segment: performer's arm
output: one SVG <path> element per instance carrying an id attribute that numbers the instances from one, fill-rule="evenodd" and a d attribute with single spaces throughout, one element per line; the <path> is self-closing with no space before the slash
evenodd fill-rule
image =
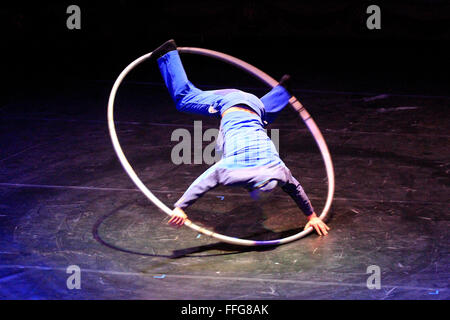
<path id="1" fill-rule="evenodd" d="M 184 212 L 184 209 L 193 204 L 197 199 L 201 197 L 208 191 L 214 188 L 218 185 L 218 179 L 216 169 L 217 164 L 211 167 L 195 180 L 178 201 L 174 204 L 175 208 L 173 211 L 173 215 L 169 221 L 169 224 L 176 226 L 182 226 L 187 218 L 187 216 Z"/>
<path id="2" fill-rule="evenodd" d="M 319 235 L 327 235 L 330 228 L 319 218 L 317 216 L 306 194 L 298 181 L 291 175 L 289 181 L 281 188 L 291 196 L 298 206 L 304 213 L 308 217 L 308 222 L 304 229 L 308 229 L 309 227 L 313 227 Z"/>
<path id="3" fill-rule="evenodd" d="M 310 201 L 302 187 L 298 181 L 291 175 L 288 181 L 281 187 L 285 192 L 289 194 L 306 216 L 309 216 L 314 213 L 314 209 L 312 206 Z"/>
<path id="4" fill-rule="evenodd" d="M 173 206 L 183 209 L 193 204 L 197 199 L 201 197 L 208 191 L 214 188 L 218 185 L 218 179 L 216 169 L 216 164 L 207 170 L 194 181 L 179 200 Z"/>

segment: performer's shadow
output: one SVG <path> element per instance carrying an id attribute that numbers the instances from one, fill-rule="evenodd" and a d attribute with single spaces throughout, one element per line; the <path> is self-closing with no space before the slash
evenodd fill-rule
<path id="1" fill-rule="evenodd" d="M 249 200 L 252 202 L 246 204 L 237 206 L 225 213 L 212 213 L 213 210 L 205 211 L 207 210 L 191 208 L 189 212 L 189 217 L 197 223 L 205 226 L 209 229 L 215 232 L 232 237 L 253 240 L 273 240 L 288 236 L 293 234 L 298 233 L 298 229 L 285 231 L 274 231 L 283 229 L 284 219 L 289 215 L 284 213 L 281 215 L 279 213 L 270 214 L 264 213 L 263 209 L 266 203 Z"/>
<path id="2" fill-rule="evenodd" d="M 263 223 L 265 218 L 261 209 L 258 205 L 241 205 L 226 213 L 221 214 L 220 218 L 204 210 L 195 209 L 190 211 L 190 217 L 196 222 L 208 226 L 212 231 L 234 237 L 255 240 L 270 240 L 282 238 L 301 232 L 301 228 L 297 228 L 280 232 L 274 232 L 266 228 Z M 131 254 L 154 257 L 163 257 L 171 259 L 209 257 L 236 254 L 253 251 L 269 251 L 275 249 L 278 245 L 262 246 L 240 246 L 221 242 L 204 245 L 195 246 L 173 251 L 171 255 L 148 253 L 120 246 L 107 240 L 101 234 L 99 230 L 102 224 L 109 218 L 126 208 L 128 203 L 106 214 L 99 218 L 94 225 L 92 230 L 93 236 L 97 241 L 108 248 Z M 205 253 L 212 251 L 222 251 L 218 253 Z"/>

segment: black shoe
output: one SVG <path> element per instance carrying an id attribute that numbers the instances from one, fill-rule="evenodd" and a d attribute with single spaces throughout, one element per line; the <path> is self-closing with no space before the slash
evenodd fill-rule
<path id="1" fill-rule="evenodd" d="M 172 39 L 166 42 L 152 52 L 152 56 L 153 56 L 158 59 L 159 58 L 167 53 L 171 51 L 177 50 L 177 47 L 175 41 Z"/>
<path id="2" fill-rule="evenodd" d="M 283 76 L 279 82 L 279 85 L 283 86 L 292 96 L 291 83 L 291 76 L 286 74 L 286 75 Z"/>

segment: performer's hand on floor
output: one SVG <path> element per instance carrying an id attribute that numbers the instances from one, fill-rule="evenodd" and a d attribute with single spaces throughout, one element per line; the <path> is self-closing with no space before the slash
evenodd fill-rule
<path id="1" fill-rule="evenodd" d="M 327 231 L 331 229 L 319 218 L 318 219 L 317 215 L 314 213 L 309 216 L 308 217 L 309 221 L 306 225 L 304 229 L 308 229 L 309 227 L 313 227 L 320 236 L 325 235 L 329 234 L 328 233 Z"/>
<path id="2" fill-rule="evenodd" d="M 183 210 L 183 209 L 176 207 L 173 211 L 173 213 L 168 223 L 169 224 L 175 227 L 181 227 L 185 222 L 187 218 L 187 216 Z"/>

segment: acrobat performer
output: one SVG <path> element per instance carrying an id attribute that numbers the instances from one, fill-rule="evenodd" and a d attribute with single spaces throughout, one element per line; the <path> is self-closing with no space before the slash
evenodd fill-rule
<path id="1" fill-rule="evenodd" d="M 229 89 L 205 91 L 196 88 L 188 79 L 184 69 L 174 40 L 169 40 L 153 52 L 166 85 L 178 111 L 221 118 L 219 133 L 217 140 L 217 150 L 222 153 L 221 159 L 207 170 L 194 181 L 179 200 L 174 205 L 173 215 L 169 221 L 171 225 L 179 227 L 185 223 L 187 216 L 184 210 L 208 191 L 220 185 L 243 187 L 248 191 L 253 199 L 260 199 L 264 197 L 278 186 L 288 193 L 307 217 L 309 221 L 304 228 L 313 227 L 319 235 L 327 235 L 330 228 L 317 216 L 305 192 L 300 184 L 293 176 L 280 157 L 273 143 L 266 133 L 264 127 L 275 120 L 278 113 L 287 105 L 291 95 L 286 87 L 290 77 L 286 75 L 281 79 L 280 84 L 259 99 L 255 95 L 235 89 Z"/>

